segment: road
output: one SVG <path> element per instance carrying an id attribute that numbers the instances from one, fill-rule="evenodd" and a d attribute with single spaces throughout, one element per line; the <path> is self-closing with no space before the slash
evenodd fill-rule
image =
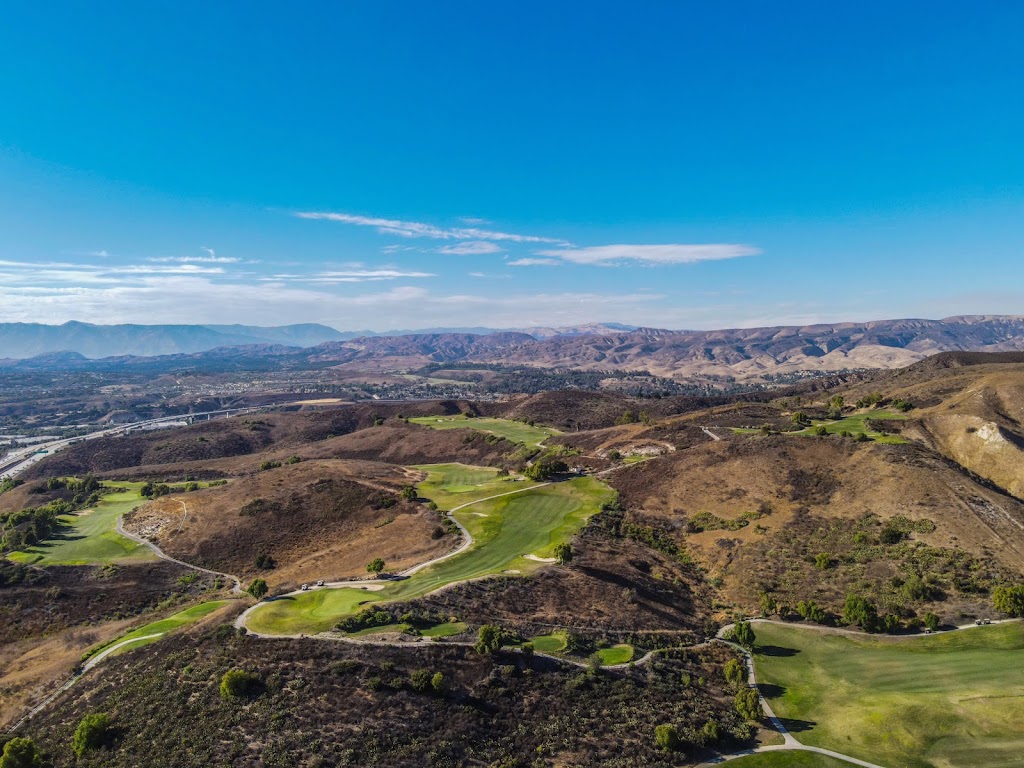
<path id="1" fill-rule="evenodd" d="M 15 451 L 0 459 L 0 479 L 15 476 L 23 472 L 34 464 L 73 444 L 129 432 L 143 428 L 179 422 L 188 418 L 238 415 L 262 410 L 264 406 L 249 408 L 229 409 L 164 417 L 126 424 L 93 432 L 83 436 L 61 439 L 43 443 L 38 443 Z"/>

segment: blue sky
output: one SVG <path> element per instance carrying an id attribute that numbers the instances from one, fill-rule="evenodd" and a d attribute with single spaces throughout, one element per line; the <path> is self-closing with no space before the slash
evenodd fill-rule
<path id="1" fill-rule="evenodd" d="M 1024 311 L 1024 3 L 708 3 L 257 3 L 95 4 L 57 3 L 8 6 L 0 30 L 0 321 L 326 323 L 344 330 L 460 326 L 516 327 L 610 321 L 675 328 L 708 328 Z"/>

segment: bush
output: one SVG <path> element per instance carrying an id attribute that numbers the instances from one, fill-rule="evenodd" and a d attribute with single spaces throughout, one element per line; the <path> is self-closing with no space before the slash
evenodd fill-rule
<path id="1" fill-rule="evenodd" d="M 432 676 L 430 671 L 426 669 L 418 669 L 411 673 L 410 678 L 410 685 L 413 690 L 417 692 L 426 692 L 431 686 L 432 680 Z"/>
<path id="2" fill-rule="evenodd" d="M 7 742 L 0 757 L 0 768 L 42 768 L 43 764 L 42 756 L 37 746 L 28 738 L 14 738 Z"/>
<path id="3" fill-rule="evenodd" d="M 383 559 L 378 557 L 374 559 L 366 565 L 366 570 L 370 573 L 378 575 L 385 569 L 385 563 Z"/>
<path id="4" fill-rule="evenodd" d="M 74 734 L 72 742 L 72 748 L 75 754 L 80 757 L 87 751 L 98 749 L 109 742 L 111 735 L 111 721 L 109 715 L 105 713 L 89 714 L 82 718 Z"/>
<path id="5" fill-rule="evenodd" d="M 438 672 L 431 677 L 430 682 L 431 687 L 436 693 L 441 694 L 445 692 L 447 683 L 443 674 L 444 673 Z"/>
<path id="6" fill-rule="evenodd" d="M 724 667 L 724 674 L 727 681 L 732 685 L 737 688 L 741 687 L 746 681 L 748 677 L 747 670 L 744 664 L 739 660 L 734 658 L 729 660 Z"/>
<path id="7" fill-rule="evenodd" d="M 679 748 L 680 742 L 678 731 L 674 726 L 667 724 L 662 724 L 655 727 L 655 737 L 657 745 L 663 750 L 668 751 L 674 751 Z"/>
<path id="8" fill-rule="evenodd" d="M 258 600 L 262 599 L 267 594 L 269 590 L 267 583 L 263 578 L 255 578 L 250 584 L 246 590 L 253 597 Z"/>
<path id="9" fill-rule="evenodd" d="M 760 704 L 758 690 L 751 688 L 743 688 L 736 693 L 734 703 L 736 711 L 746 720 L 756 722 L 761 720 L 763 712 Z"/>
<path id="10" fill-rule="evenodd" d="M 554 547 L 554 556 L 560 564 L 565 564 L 571 561 L 573 557 L 573 551 L 571 545 L 568 543 L 560 543 Z"/>
<path id="11" fill-rule="evenodd" d="M 992 595 L 993 605 L 996 610 L 1014 617 L 1019 617 L 1024 615 L 1024 585 L 1018 585 L 1010 587 L 997 587 L 993 590 Z"/>
<path id="12" fill-rule="evenodd" d="M 924 626 L 930 630 L 934 631 L 940 626 L 941 620 L 939 616 L 932 612 L 927 612 L 924 617 Z"/>
<path id="13" fill-rule="evenodd" d="M 259 466 L 259 471 L 265 471 L 277 468 L 281 466 L 281 463 L 277 461 L 271 461 L 263 461 Z"/>
<path id="14" fill-rule="evenodd" d="M 859 625 L 865 632 L 877 632 L 879 628 L 879 619 L 876 606 L 865 598 L 850 593 L 846 599 L 843 612 L 843 622 L 848 625 Z"/>
<path id="15" fill-rule="evenodd" d="M 255 673 L 233 668 L 223 675 L 220 685 L 220 695 L 226 700 L 237 698 L 249 698 L 257 696 L 263 691 L 263 684 L 261 678 Z"/>
<path id="16" fill-rule="evenodd" d="M 815 566 L 821 570 L 826 570 L 830 568 L 832 564 L 831 556 L 827 553 L 819 553 L 815 558 Z"/>
<path id="17" fill-rule="evenodd" d="M 480 627 L 478 634 L 478 639 L 474 647 L 477 652 L 481 654 L 488 654 L 496 652 L 502 647 L 503 641 L 501 628 L 495 625 L 484 625 Z"/>

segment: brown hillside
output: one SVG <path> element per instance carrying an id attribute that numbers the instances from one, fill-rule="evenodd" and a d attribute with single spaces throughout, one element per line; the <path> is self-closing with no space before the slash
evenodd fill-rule
<path id="1" fill-rule="evenodd" d="M 721 579 L 724 595 L 747 610 L 754 608 L 761 590 L 777 591 L 791 606 L 799 599 L 813 598 L 833 606 L 840 605 L 848 588 L 865 589 L 880 599 L 887 599 L 894 580 L 942 571 L 938 563 L 945 555 L 931 550 L 963 550 L 985 576 L 975 595 L 966 584 L 953 585 L 969 574 L 946 572 L 946 592 L 958 611 L 983 606 L 985 585 L 1024 568 L 1024 504 L 980 484 L 941 457 L 917 445 L 858 444 L 838 438 L 736 436 L 623 469 L 609 476 L 609 482 L 620 491 L 621 501 L 635 521 L 665 531 L 708 569 L 711 577 Z M 888 548 L 877 543 L 886 522 L 900 515 L 932 532 L 913 532 L 899 547 Z M 836 556 L 827 575 L 814 566 L 814 557 L 822 552 Z M 729 531 L 728 521 L 739 521 L 746 514 L 749 524 Z M 916 541 L 928 548 L 934 563 L 915 550 Z M 863 527 L 864 537 L 854 538 Z"/>
<path id="2" fill-rule="evenodd" d="M 170 556 L 247 579 L 260 574 L 273 586 L 286 586 L 317 579 L 335 580 L 365 576 L 365 564 L 375 557 L 383 557 L 390 568 L 399 569 L 444 553 L 452 547 L 452 539 L 444 534 L 437 515 L 420 504 L 400 501 L 384 484 L 352 481 L 346 462 L 308 461 L 239 478 L 225 485 L 191 493 L 163 497 L 126 516 L 126 529 L 155 541 Z M 259 569 L 255 562 L 260 555 L 269 555 L 277 565 L 272 569 Z M 410 483 L 416 479 L 395 466 L 393 475 Z M 185 517 L 179 500 L 185 503 L 188 513 Z"/>

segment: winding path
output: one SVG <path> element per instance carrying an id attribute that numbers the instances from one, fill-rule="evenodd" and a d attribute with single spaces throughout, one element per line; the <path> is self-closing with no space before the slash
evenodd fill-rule
<path id="1" fill-rule="evenodd" d="M 454 517 L 454 513 L 470 506 L 495 499 L 537 489 L 551 484 L 549 481 L 471 501 L 454 507 L 445 514 L 460 529 L 464 540 L 458 547 L 444 554 L 413 566 L 398 574 L 402 579 L 407 578 L 424 569 L 455 556 L 467 550 L 473 543 L 473 538 L 467 528 Z M 300 595 L 305 591 L 300 589 L 259 602 L 249 607 L 235 619 L 234 626 L 238 628 L 244 628 L 255 637 L 269 638 L 294 639 L 307 636 L 302 634 L 292 635 L 270 635 L 253 632 L 246 627 L 249 616 L 263 604 Z M 375 591 L 382 590 L 387 581 L 363 579 L 327 583 L 314 589 L 354 588 Z M 460 582 L 453 582 L 440 588 L 445 588 Z"/>
<path id="2" fill-rule="evenodd" d="M 126 531 L 123 526 L 123 516 L 117 518 L 116 529 L 119 534 L 149 548 L 157 557 L 190 569 L 216 576 L 227 578 L 233 582 L 232 593 L 239 595 L 244 593 L 239 578 L 233 575 L 194 565 L 172 557 L 163 552 L 157 545 L 145 538 Z M 184 508 L 186 502 L 178 500 Z M 185 512 L 187 516 L 187 507 Z"/>

